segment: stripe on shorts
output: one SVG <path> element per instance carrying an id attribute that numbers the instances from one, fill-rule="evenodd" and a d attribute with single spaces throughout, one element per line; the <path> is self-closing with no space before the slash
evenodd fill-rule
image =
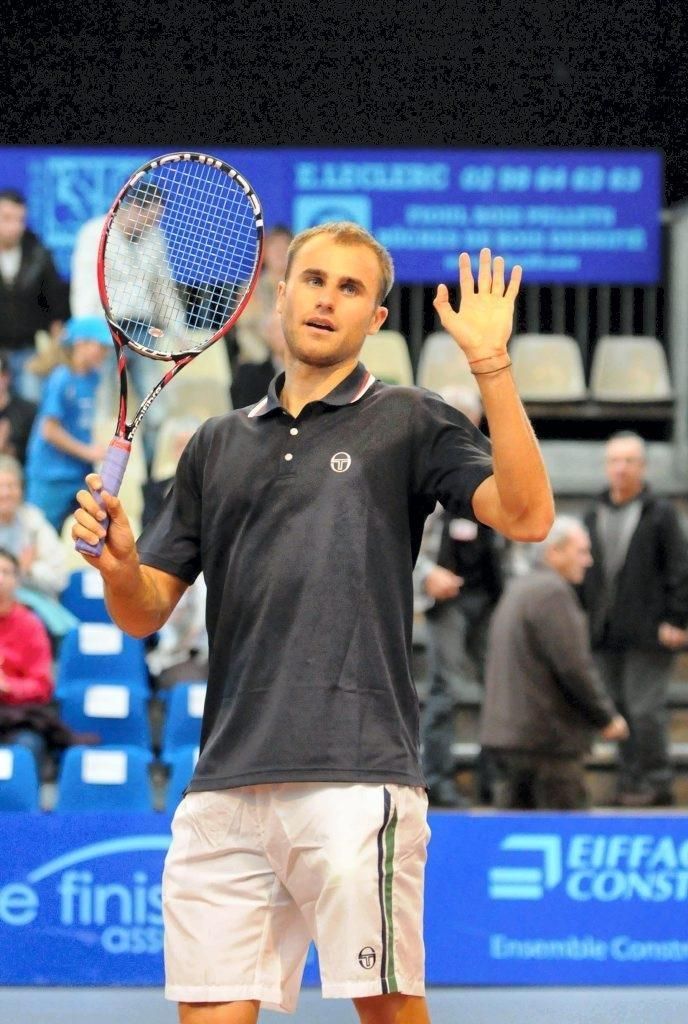
<path id="1" fill-rule="evenodd" d="M 393 909 L 393 872 L 397 818 L 396 808 L 393 808 L 389 791 L 384 787 L 384 807 L 383 822 L 378 834 L 378 885 L 381 915 L 381 982 L 383 995 L 400 991 L 395 975 L 394 950 Z"/>

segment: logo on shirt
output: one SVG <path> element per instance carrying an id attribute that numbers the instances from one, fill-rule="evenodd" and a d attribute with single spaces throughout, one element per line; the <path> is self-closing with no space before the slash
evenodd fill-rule
<path id="1" fill-rule="evenodd" d="M 349 469 L 352 461 L 350 455 L 345 452 L 338 452 L 331 457 L 330 464 L 332 470 L 337 473 L 344 473 Z"/>
<path id="2" fill-rule="evenodd" d="M 371 969 L 374 967 L 376 960 L 376 955 L 374 949 L 371 947 L 365 947 L 358 953 L 358 960 L 360 965 L 366 970 Z"/>

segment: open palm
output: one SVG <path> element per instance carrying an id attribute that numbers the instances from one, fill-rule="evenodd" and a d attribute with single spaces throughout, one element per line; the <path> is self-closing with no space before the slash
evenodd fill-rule
<path id="1" fill-rule="evenodd" d="M 439 316 L 442 326 L 458 343 L 470 361 L 503 354 L 512 331 L 515 300 L 519 289 L 522 273 L 521 266 L 514 265 L 507 288 L 505 288 L 503 257 L 495 257 L 493 262 L 490 250 L 485 248 L 480 251 L 477 292 L 471 268 L 470 257 L 465 251 L 459 258 L 460 302 L 458 312 L 451 307 L 446 286 L 440 284 L 433 304 Z"/>

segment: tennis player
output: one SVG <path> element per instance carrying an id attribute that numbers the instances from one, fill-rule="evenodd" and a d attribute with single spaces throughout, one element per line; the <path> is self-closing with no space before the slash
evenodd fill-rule
<path id="1" fill-rule="evenodd" d="M 392 259 L 371 235 L 351 223 L 327 223 L 295 237 L 276 299 L 286 338 L 285 368 L 257 405 L 206 421 L 188 444 L 164 507 L 136 544 L 120 501 L 102 494 L 111 522 L 102 557 L 85 559 L 102 573 L 109 611 L 124 631 L 143 637 L 160 628 L 187 587 L 203 572 L 206 580 L 210 662 L 200 755 L 194 776 L 175 816 L 163 882 L 166 946 L 166 996 L 178 1002 L 182 1024 L 255 1024 L 261 1006 L 293 1012 L 310 939 L 318 948 L 324 997 L 351 997 L 364 1024 L 425 1024 L 430 1020 L 425 1000 L 422 912 L 427 802 L 419 759 L 419 710 L 410 668 L 413 568 L 425 519 L 438 500 L 460 517 L 472 517 L 519 541 L 543 539 L 553 520 L 553 501 L 541 454 L 514 385 L 507 350 L 521 271 L 515 267 L 506 286 L 503 260 L 481 251 L 476 289 L 467 253 L 460 256 L 460 310 L 455 311 L 442 284 L 434 302 L 443 325 L 463 349 L 479 384 L 493 446 L 464 416 L 424 389 L 384 385 L 358 361 L 365 336 L 379 331 L 388 315 L 382 303 L 392 284 Z M 73 536 L 94 544 L 104 535 L 98 506 L 87 489 L 79 491 Z M 103 487 L 97 475 L 88 476 L 91 487 Z"/>

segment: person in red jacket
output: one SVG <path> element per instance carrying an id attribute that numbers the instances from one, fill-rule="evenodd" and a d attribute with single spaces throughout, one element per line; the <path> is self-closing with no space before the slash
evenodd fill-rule
<path id="1" fill-rule="evenodd" d="M 17 559 L 7 550 L 0 548 L 0 730 L 2 726 L 3 714 L 6 706 L 45 705 L 51 701 L 53 690 L 51 646 L 47 632 L 38 616 L 15 600 L 19 577 L 19 565 Z M 19 717 L 7 715 L 7 723 L 10 727 L 1 737 L 3 742 L 19 743 L 30 748 L 39 761 L 46 748 L 45 736 L 39 731 L 22 725 Z M 17 729 L 10 728 L 16 723 Z"/>

